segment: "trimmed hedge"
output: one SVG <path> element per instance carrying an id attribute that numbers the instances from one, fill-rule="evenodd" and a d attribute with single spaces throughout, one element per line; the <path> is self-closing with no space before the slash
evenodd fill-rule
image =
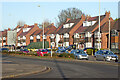
<path id="1" fill-rule="evenodd" d="M 43 48 L 43 43 L 42 41 L 40 42 L 34 42 L 30 43 L 27 47 L 27 49 L 39 49 Z M 45 44 L 44 43 L 45 47 L 45 48 L 49 48 L 49 42 L 47 41 L 44 42 Z"/>
<path id="2" fill-rule="evenodd" d="M 59 57 L 71 58 L 70 57 L 74 58 L 74 55 L 73 54 L 63 53 L 58 56 Z"/>

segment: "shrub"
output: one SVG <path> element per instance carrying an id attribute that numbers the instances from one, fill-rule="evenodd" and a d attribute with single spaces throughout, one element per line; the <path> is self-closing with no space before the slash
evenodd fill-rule
<path id="1" fill-rule="evenodd" d="M 105 50 L 101 48 L 100 50 Z"/>
<path id="2" fill-rule="evenodd" d="M 59 57 L 63 57 L 63 54 L 60 54 Z"/>
<path id="3" fill-rule="evenodd" d="M 69 54 L 71 58 L 74 58 L 74 54 Z"/>
<path id="4" fill-rule="evenodd" d="M 38 49 L 42 48 L 43 42 L 42 41 L 40 42 L 36 42 L 30 43 L 27 47 L 27 49 Z M 45 41 L 45 48 L 49 48 L 49 42 L 47 41 Z"/>
<path id="5" fill-rule="evenodd" d="M 87 53 L 88 55 L 92 55 L 93 51 L 93 49 L 87 49 Z"/>
<path id="6" fill-rule="evenodd" d="M 44 54 L 44 56 L 48 56 L 48 54 Z"/>

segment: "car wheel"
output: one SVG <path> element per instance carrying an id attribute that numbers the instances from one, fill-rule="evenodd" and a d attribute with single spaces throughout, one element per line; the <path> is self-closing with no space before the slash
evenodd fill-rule
<path id="1" fill-rule="evenodd" d="M 106 61 L 106 58 L 104 58 L 103 61 Z"/>
<path id="2" fill-rule="evenodd" d="M 118 62 L 118 59 L 116 59 L 115 62 Z"/>
<path id="3" fill-rule="evenodd" d="M 88 59 L 89 58 L 85 59 L 88 60 Z"/>

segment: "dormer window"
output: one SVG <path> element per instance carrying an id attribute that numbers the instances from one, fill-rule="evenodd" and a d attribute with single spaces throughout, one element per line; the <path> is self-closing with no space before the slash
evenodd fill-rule
<path id="1" fill-rule="evenodd" d="M 95 24 L 97 22 L 95 21 L 83 21 L 83 27 L 91 26 Z"/>
<path id="2" fill-rule="evenodd" d="M 23 32 L 28 32 L 30 29 L 31 28 L 23 28 Z"/>
<path id="3" fill-rule="evenodd" d="M 64 28 L 70 28 L 75 24 L 73 23 L 66 23 L 68 24 L 64 24 L 63 27 Z"/>
<path id="4" fill-rule="evenodd" d="M 111 36 L 118 36 L 118 31 L 114 30 L 111 31 Z"/>
<path id="5" fill-rule="evenodd" d="M 30 39 L 33 40 L 33 36 L 30 36 Z"/>
<path id="6" fill-rule="evenodd" d="M 19 32 L 21 28 L 17 28 L 17 32 Z"/>
<path id="7" fill-rule="evenodd" d="M 67 33 L 66 32 L 63 36 L 63 38 L 69 38 L 69 34 Z"/>

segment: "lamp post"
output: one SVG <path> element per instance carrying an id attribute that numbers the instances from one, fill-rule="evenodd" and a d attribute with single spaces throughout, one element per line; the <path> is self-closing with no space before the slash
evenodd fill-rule
<path id="1" fill-rule="evenodd" d="M 110 49 L 110 38 L 111 34 L 110 33 L 110 13 L 109 16 L 109 51 Z"/>
<path id="2" fill-rule="evenodd" d="M 99 38 L 98 36 L 99 42 L 98 40 L 99 44 L 99 48 L 98 48 L 100 51 L 100 0 L 99 1 L 99 33 L 98 31 L 99 35 Z"/>
<path id="3" fill-rule="evenodd" d="M 43 28 L 43 49 L 44 49 L 44 37 L 46 37 L 44 36 L 44 21 L 42 25 Z M 37 6 L 40 7 L 40 5 Z M 43 19 L 43 20 L 45 20 Z M 43 18 L 44 18 L 44 17 Z"/>

